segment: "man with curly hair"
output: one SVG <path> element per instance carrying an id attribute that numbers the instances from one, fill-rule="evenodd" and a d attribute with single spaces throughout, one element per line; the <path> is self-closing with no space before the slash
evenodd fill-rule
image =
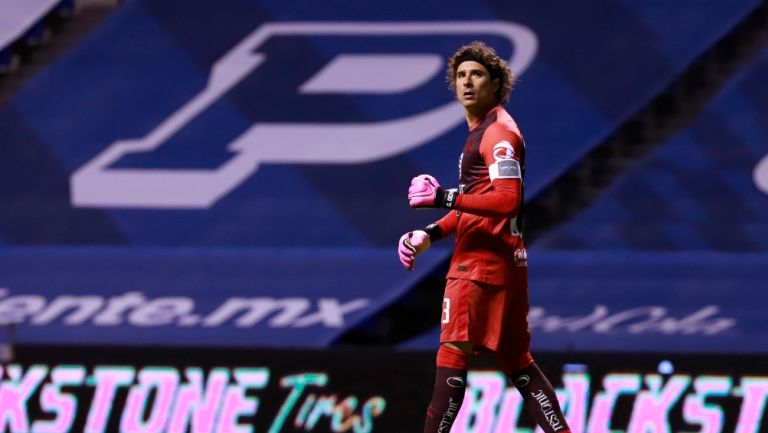
<path id="1" fill-rule="evenodd" d="M 499 366 L 520 392 L 531 415 L 546 433 L 570 433 L 552 385 L 537 366 L 530 353 L 530 333 L 528 322 L 527 256 L 521 231 L 525 162 L 525 145 L 518 126 L 504 107 L 515 81 L 506 61 L 498 56 L 494 50 L 481 42 L 474 42 L 458 49 L 447 64 L 447 80 L 458 101 L 464 107 L 469 134 L 459 160 L 460 176 L 458 189 L 443 189 L 435 177 L 425 174 L 413 178 L 408 195 L 410 206 L 414 208 L 448 208 L 448 214 L 422 230 L 415 230 L 402 235 L 398 247 L 399 259 L 408 270 L 414 269 L 416 256 L 428 249 L 434 241 L 455 233 L 456 239 L 445 288 L 435 384 L 424 427 L 424 433 L 448 433 L 461 406 L 465 392 L 468 356 L 480 350 L 489 350 L 495 353 Z"/>

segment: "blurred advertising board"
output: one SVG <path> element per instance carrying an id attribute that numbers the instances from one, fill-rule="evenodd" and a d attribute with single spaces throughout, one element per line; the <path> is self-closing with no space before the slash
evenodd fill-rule
<path id="1" fill-rule="evenodd" d="M 0 429 L 10 432 L 205 432 L 392 432 L 419 431 L 431 392 L 434 354 L 430 352 L 397 352 L 380 349 L 347 349 L 304 351 L 118 348 L 114 347 L 19 348 L 13 361 L 3 365 L 0 389 Z M 629 433 L 687 431 L 753 433 L 765 431 L 765 408 L 768 397 L 768 365 L 765 358 L 712 356 L 543 353 L 538 361 L 554 384 L 573 432 Z M 520 395 L 493 366 L 490 358 L 478 357 L 471 366 L 466 397 L 452 433 L 534 432 L 531 419 L 522 407 Z"/>

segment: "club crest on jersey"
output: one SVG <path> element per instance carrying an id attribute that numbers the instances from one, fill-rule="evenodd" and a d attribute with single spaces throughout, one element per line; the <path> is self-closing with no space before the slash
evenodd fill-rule
<path id="1" fill-rule="evenodd" d="M 507 141 L 501 141 L 494 146 L 493 153 L 495 160 L 498 161 L 512 159 L 515 154 L 514 150 L 511 144 Z"/>
<path id="2" fill-rule="evenodd" d="M 522 248 L 520 249 L 516 249 L 514 253 L 514 257 L 515 263 L 517 267 L 527 267 L 527 254 L 526 249 Z"/>

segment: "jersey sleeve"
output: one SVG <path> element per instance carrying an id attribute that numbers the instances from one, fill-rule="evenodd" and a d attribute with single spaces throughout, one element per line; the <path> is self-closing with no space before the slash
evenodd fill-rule
<path id="1" fill-rule="evenodd" d="M 486 164 L 493 190 L 482 194 L 460 194 L 454 207 L 461 211 L 482 216 L 503 216 L 512 217 L 516 216 L 520 208 L 522 180 L 522 167 L 521 158 L 523 154 L 522 138 L 516 133 L 500 125 L 500 124 L 490 126 L 483 136 L 480 146 L 480 153 Z"/>
<path id="2" fill-rule="evenodd" d="M 511 179 L 522 180 L 521 159 L 523 152 L 522 138 L 518 134 L 511 130 L 506 128 L 500 124 L 495 124 L 488 128 L 482 139 L 480 146 L 480 153 L 488 167 L 490 180 L 495 185 L 495 180 L 504 180 Z"/>
<path id="3" fill-rule="evenodd" d="M 440 229 L 441 237 L 446 237 L 455 233 L 458 223 L 458 219 L 455 211 L 450 211 L 439 220 L 436 223 Z"/>

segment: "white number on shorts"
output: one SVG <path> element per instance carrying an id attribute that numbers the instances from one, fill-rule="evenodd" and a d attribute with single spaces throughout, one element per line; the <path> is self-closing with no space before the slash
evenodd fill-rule
<path id="1" fill-rule="evenodd" d="M 449 322 L 450 318 L 450 299 L 448 298 L 444 298 L 443 300 L 442 319 L 442 323 L 445 324 Z"/>

